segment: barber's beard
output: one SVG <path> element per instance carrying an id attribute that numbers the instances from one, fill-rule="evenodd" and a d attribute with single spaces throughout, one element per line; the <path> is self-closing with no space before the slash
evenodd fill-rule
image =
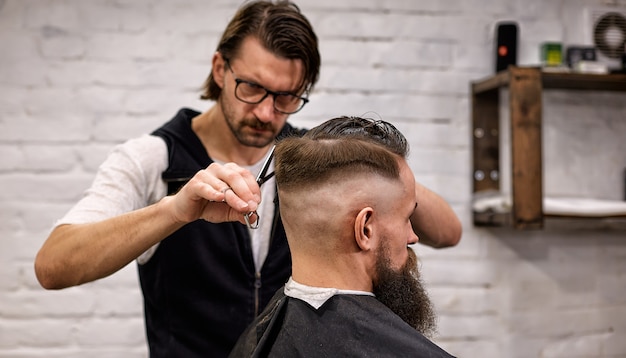
<path id="1" fill-rule="evenodd" d="M 373 291 L 377 299 L 388 307 L 412 327 L 426 336 L 430 336 L 436 332 L 436 318 L 432 304 L 422 284 L 417 264 L 417 259 L 415 254 L 412 249 L 407 248 L 409 256 L 404 266 L 398 271 L 393 270 L 390 266 L 390 260 L 388 256 L 388 251 L 386 247 L 381 247 L 377 255 L 377 261 L 376 265 L 377 279 L 374 284 Z"/>
<path id="2" fill-rule="evenodd" d="M 221 104 L 226 123 L 234 136 L 241 145 L 260 148 L 265 147 L 274 141 L 276 133 L 271 122 L 265 123 L 255 118 L 245 118 L 237 120 L 234 111 L 227 111 L 228 105 L 226 99 L 221 99 Z M 244 132 L 244 128 L 263 130 L 264 135 L 256 135 Z"/>

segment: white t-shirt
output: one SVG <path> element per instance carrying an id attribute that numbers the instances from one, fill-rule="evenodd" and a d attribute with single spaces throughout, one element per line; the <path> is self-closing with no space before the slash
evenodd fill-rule
<path id="1" fill-rule="evenodd" d="M 63 224 L 77 224 L 101 221 L 116 216 L 154 204 L 167 195 L 167 184 L 162 180 L 161 175 L 168 167 L 168 152 L 166 142 L 160 137 L 147 134 L 114 147 L 112 151 L 104 162 L 100 166 L 92 185 L 84 194 L 83 198 L 60 219 L 56 222 L 55 226 Z M 255 265 L 259 271 L 267 255 L 274 210 L 275 186 L 274 177 L 261 186 L 262 202 L 257 211 L 261 219 L 258 230 L 251 230 L 252 246 Z M 140 264 L 146 263 L 157 248 L 158 244 L 148 250 L 137 259 Z M 266 158 L 249 167 L 244 167 L 252 172 L 256 176 Z M 273 165 L 267 173 L 273 171 Z"/>

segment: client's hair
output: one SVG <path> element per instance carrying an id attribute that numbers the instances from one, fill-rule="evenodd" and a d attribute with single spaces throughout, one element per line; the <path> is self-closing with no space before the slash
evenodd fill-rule
<path id="1" fill-rule="evenodd" d="M 306 135 L 301 138 L 292 137 L 281 140 L 277 143 L 275 151 L 275 168 L 277 186 L 282 190 L 296 189 L 319 184 L 333 178 L 343 178 L 362 173 L 375 174 L 391 179 L 399 179 L 398 155 L 392 152 L 380 144 L 367 138 L 351 137 L 338 137 L 328 139 L 323 137 L 315 138 Z"/>
<path id="2" fill-rule="evenodd" d="M 312 139 L 354 138 L 362 139 L 372 141 L 380 144 L 384 146 L 388 149 L 404 158 L 408 157 L 409 147 L 406 138 L 397 128 L 390 123 L 385 121 L 366 118 L 347 116 L 343 116 L 331 119 L 309 130 L 305 136 Z"/>

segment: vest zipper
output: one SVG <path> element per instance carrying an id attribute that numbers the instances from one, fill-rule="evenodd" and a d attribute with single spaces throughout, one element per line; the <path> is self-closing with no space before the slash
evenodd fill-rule
<path id="1" fill-rule="evenodd" d="M 187 182 L 193 177 L 188 176 L 186 177 L 182 177 L 170 178 L 166 179 L 166 182 Z"/>
<path id="2" fill-rule="evenodd" d="M 255 274 L 255 281 L 254 285 L 255 289 L 255 305 L 254 316 L 257 317 L 259 313 L 260 299 L 261 277 L 261 273 L 257 271 Z"/>

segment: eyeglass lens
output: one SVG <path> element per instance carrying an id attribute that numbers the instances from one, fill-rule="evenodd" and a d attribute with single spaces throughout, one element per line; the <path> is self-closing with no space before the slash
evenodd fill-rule
<path id="1" fill-rule="evenodd" d="M 275 109 L 281 112 L 289 114 L 297 112 L 303 107 L 306 102 L 303 98 L 287 93 L 283 93 L 270 91 L 261 86 L 254 83 L 242 80 L 237 80 L 237 84 L 235 92 L 236 97 L 240 100 L 247 103 L 252 104 L 260 103 L 262 101 L 270 94 L 274 97 L 274 105 Z"/>

